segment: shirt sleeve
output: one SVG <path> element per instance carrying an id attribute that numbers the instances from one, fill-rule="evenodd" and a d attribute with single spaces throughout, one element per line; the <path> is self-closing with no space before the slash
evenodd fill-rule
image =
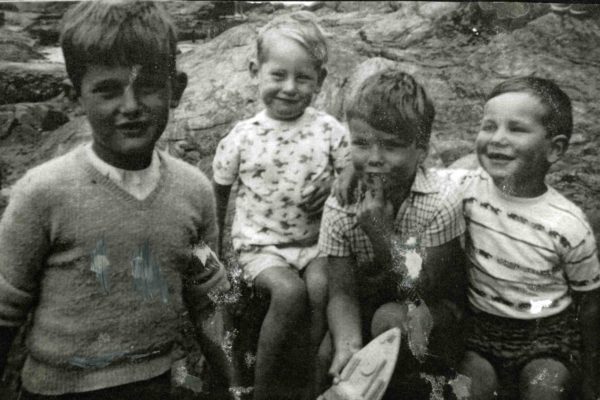
<path id="1" fill-rule="evenodd" d="M 426 228 L 422 236 L 422 245 L 426 247 L 436 247 L 444 244 L 464 234 L 466 227 L 462 210 L 462 202 L 458 187 L 454 187 L 450 184 L 440 195 L 439 199 L 440 203 L 437 211 Z"/>
<path id="2" fill-rule="evenodd" d="M 574 291 L 589 291 L 600 287 L 600 266 L 595 239 L 591 229 L 588 224 L 586 227 L 587 233 L 580 242 L 568 250 L 564 258 L 565 266 L 565 270 L 569 284 Z"/>
<path id="3" fill-rule="evenodd" d="M 243 133 L 238 123 L 235 128 L 222 139 L 217 147 L 213 162 L 213 178 L 217 184 L 224 185 L 232 185 L 236 180 L 238 173 L 240 161 L 240 140 Z"/>
<path id="4" fill-rule="evenodd" d="M 335 123 L 332 124 L 332 128 L 331 147 L 330 152 L 335 172 L 338 173 L 350 162 L 350 136 L 347 128 L 332 117 Z"/>
<path id="5" fill-rule="evenodd" d="M 8 205 L 0 222 L 0 326 L 18 326 L 23 323 L 35 297 L 37 289 L 39 285 L 37 280 L 49 247 L 49 240 L 45 224 L 42 220 L 38 202 L 39 197 L 35 195 L 35 191 L 30 189 L 28 182 L 30 175 L 26 174 L 13 188 Z"/>
<path id="6" fill-rule="evenodd" d="M 351 245 L 348 239 L 347 233 L 352 227 L 352 219 L 344 212 L 336 208 L 332 207 L 331 202 L 335 200 L 332 196 L 327 201 L 325 205 L 321 222 L 318 246 L 320 255 L 325 256 L 329 256 L 344 257 L 351 256 Z"/>

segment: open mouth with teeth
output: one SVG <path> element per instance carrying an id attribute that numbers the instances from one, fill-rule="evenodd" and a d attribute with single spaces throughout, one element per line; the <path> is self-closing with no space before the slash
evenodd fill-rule
<path id="1" fill-rule="evenodd" d="M 146 123 L 138 121 L 134 122 L 128 122 L 117 125 L 117 129 L 128 134 L 143 134 L 147 125 Z"/>
<path id="2" fill-rule="evenodd" d="M 499 153 L 488 153 L 486 154 L 489 159 L 496 161 L 509 161 L 514 160 L 514 157 L 505 154 Z"/>

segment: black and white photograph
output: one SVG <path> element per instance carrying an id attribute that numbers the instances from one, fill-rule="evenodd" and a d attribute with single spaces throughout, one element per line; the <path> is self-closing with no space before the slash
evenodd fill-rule
<path id="1" fill-rule="evenodd" d="M 600 391 L 600 107 L 600 6 L 594 3 L 389 1 L 0 0 L 0 400 L 600 400 Z"/>

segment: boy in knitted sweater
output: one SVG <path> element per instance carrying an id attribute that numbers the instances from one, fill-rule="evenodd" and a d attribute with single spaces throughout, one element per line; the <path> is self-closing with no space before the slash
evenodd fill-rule
<path id="1" fill-rule="evenodd" d="M 171 387 L 169 370 L 178 353 L 178 335 L 184 307 L 188 306 L 194 322 L 206 321 L 204 311 L 213 311 L 208 294 L 229 288 L 222 266 L 210 250 L 218 235 L 213 191 L 207 178 L 195 168 L 154 149 L 168 121 L 169 108 L 176 106 L 188 81 L 186 75 L 175 68 L 176 38 L 173 24 L 159 3 L 101 1 L 79 3 L 65 15 L 61 43 L 72 90 L 85 112 L 92 129 L 93 142 L 30 170 L 14 187 L 9 204 L 0 223 L 0 375 L 15 332 L 32 310 L 32 325 L 26 337 L 29 353 L 22 371 L 23 392 L 20 398 L 35 399 L 150 398 L 168 399 Z M 220 348 L 208 338 L 207 331 L 199 329 L 198 335 L 208 357 L 224 363 Z"/>

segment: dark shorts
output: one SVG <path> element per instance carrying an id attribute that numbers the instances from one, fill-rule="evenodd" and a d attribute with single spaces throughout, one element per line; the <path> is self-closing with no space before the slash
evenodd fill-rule
<path id="1" fill-rule="evenodd" d="M 495 369 L 501 384 L 505 381 L 515 382 L 524 366 L 533 360 L 543 358 L 550 358 L 561 362 L 568 368 L 573 378 L 577 379 L 580 375 L 580 360 L 581 336 L 574 306 L 558 314 L 550 317 L 531 320 L 509 319 L 470 309 L 466 321 L 466 349 L 477 353 L 487 359 Z"/>

